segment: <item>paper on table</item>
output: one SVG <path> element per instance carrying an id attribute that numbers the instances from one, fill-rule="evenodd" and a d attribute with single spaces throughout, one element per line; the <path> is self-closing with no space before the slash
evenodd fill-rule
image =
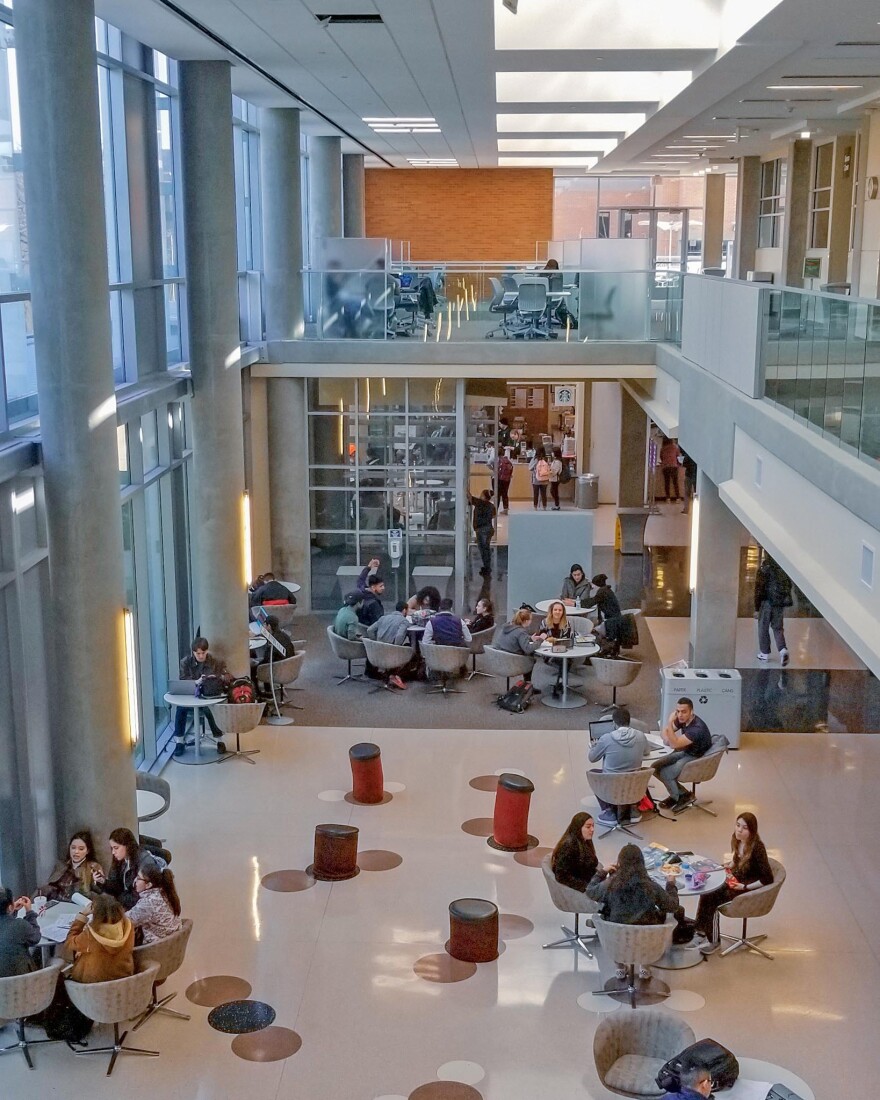
<path id="1" fill-rule="evenodd" d="M 61 916 L 51 925 L 42 930 L 43 937 L 57 943 L 63 943 L 66 938 L 72 924 L 76 917 L 76 914 L 67 914 Z"/>
<path id="2" fill-rule="evenodd" d="M 82 907 L 84 907 L 91 904 L 90 899 L 79 892 L 74 892 L 70 900 L 74 903 Z"/>

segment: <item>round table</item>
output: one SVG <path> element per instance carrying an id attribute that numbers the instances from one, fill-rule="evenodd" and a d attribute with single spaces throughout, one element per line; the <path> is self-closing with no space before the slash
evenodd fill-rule
<path id="1" fill-rule="evenodd" d="M 194 709 L 196 718 L 195 745 L 191 747 L 185 747 L 183 754 L 174 754 L 171 759 L 178 763 L 192 765 L 200 765 L 216 762 L 220 755 L 213 741 L 202 748 L 203 726 L 203 709 L 224 701 L 224 696 L 207 698 L 169 693 L 164 694 L 164 701 L 170 705 L 174 706 Z"/>
<path id="2" fill-rule="evenodd" d="M 578 616 L 588 616 L 596 613 L 596 608 L 583 608 L 565 605 L 565 611 L 567 616 L 575 617 Z M 562 601 L 558 598 L 554 599 L 540 601 L 535 604 L 536 610 L 547 615 L 552 604 Z"/>
<path id="3" fill-rule="evenodd" d="M 671 945 L 660 959 L 651 965 L 663 969 L 675 970 L 691 968 L 703 962 L 705 958 L 693 942 L 689 945 Z M 687 885 L 682 874 L 675 880 L 680 898 L 692 897 L 713 892 L 723 885 L 726 879 L 726 870 L 709 871 L 707 881 L 699 888 Z M 655 882 L 665 884 L 666 878 L 658 870 L 650 875 Z M 704 858 L 695 855 L 695 859 Z"/>
<path id="4" fill-rule="evenodd" d="M 292 593 L 290 594 L 295 594 L 300 591 L 302 586 L 296 582 L 284 581 L 282 579 L 281 583 Z"/>
<path id="5" fill-rule="evenodd" d="M 542 692 L 541 701 L 544 705 L 557 709 L 574 709 L 588 705 L 588 701 L 584 695 L 568 688 L 568 667 L 571 660 L 577 658 L 588 658 L 599 652 L 599 647 L 596 643 L 577 644 L 561 652 L 554 652 L 552 645 L 545 642 L 536 651 L 537 656 L 562 660 L 562 694 L 556 698 L 550 692 Z"/>
<path id="6" fill-rule="evenodd" d="M 137 814 L 138 821 L 141 821 L 157 811 L 161 810 L 165 805 L 165 799 L 156 792 L 138 789 L 136 792 Z"/>

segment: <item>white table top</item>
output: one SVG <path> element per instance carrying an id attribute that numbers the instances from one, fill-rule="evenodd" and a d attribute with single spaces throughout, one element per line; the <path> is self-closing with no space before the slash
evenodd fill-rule
<path id="1" fill-rule="evenodd" d="M 545 657 L 560 658 L 566 660 L 576 658 L 583 658 L 592 656 L 599 652 L 599 647 L 596 643 L 577 644 L 561 652 L 554 652 L 551 643 L 545 642 L 535 651 L 540 656 Z"/>
<path id="2" fill-rule="evenodd" d="M 301 590 L 301 585 L 295 582 L 289 581 L 280 581 L 293 595 Z"/>
<path id="3" fill-rule="evenodd" d="M 700 887 L 687 884 L 683 873 L 674 880 L 680 897 L 696 896 L 712 892 L 722 886 L 726 878 L 726 871 L 722 869 L 708 872 L 708 876 L 704 884 Z M 648 872 L 652 879 L 660 885 L 665 885 L 667 878 L 658 868 Z M 698 860 L 706 857 L 696 854 L 687 860 Z M 674 854 L 672 849 L 669 854 Z"/>
<path id="4" fill-rule="evenodd" d="M 61 917 L 69 927 L 70 919 L 80 912 L 81 906 L 73 902 L 59 902 L 52 905 L 37 916 L 38 924 L 43 935 L 40 941 L 40 946 L 52 945 L 62 943 L 66 936 L 66 929 L 64 937 L 60 940 L 54 937 L 47 937 L 45 933 L 55 925 Z"/>
<path id="5" fill-rule="evenodd" d="M 225 696 L 208 697 L 208 698 L 195 696 L 174 694 L 169 692 L 164 695 L 164 701 L 170 705 L 175 706 L 196 708 L 203 707 L 209 707 L 225 701 Z"/>
<path id="6" fill-rule="evenodd" d="M 158 794 L 152 791 L 141 790 L 139 788 L 136 792 L 137 808 L 137 815 L 139 820 L 161 809 L 165 804 L 165 800 Z"/>
<path id="7" fill-rule="evenodd" d="M 565 605 L 566 616 L 586 616 L 597 613 L 595 608 L 580 608 L 573 606 Z M 551 605 L 560 601 L 559 597 L 555 599 L 543 600 L 538 602 L 534 605 L 538 611 L 546 614 L 549 610 Z"/>

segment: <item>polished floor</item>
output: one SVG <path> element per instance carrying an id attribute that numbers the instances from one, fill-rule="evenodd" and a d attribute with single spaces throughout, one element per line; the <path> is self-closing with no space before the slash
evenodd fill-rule
<path id="1" fill-rule="evenodd" d="M 419 1096 L 475 1096 L 490 1100 L 608 1100 L 593 1069 L 592 1038 L 602 1012 L 632 1010 L 588 995 L 609 971 L 608 960 L 575 959 L 569 951 L 542 951 L 541 944 L 557 937 L 560 916 L 550 903 L 541 872 L 462 830 L 462 822 L 491 815 L 493 795 L 469 786 L 471 778 L 518 768 L 536 783 L 529 828 L 543 847 L 553 845 L 573 811 L 594 806 L 584 774 L 584 730 L 509 730 L 377 729 L 368 732 L 381 746 L 390 801 L 371 808 L 342 801 L 351 784 L 346 750 L 367 731 L 300 725 L 261 728 L 246 741 L 261 750 L 254 767 L 237 761 L 199 768 L 169 767 L 173 805 L 151 828 L 169 841 L 185 913 L 196 923 L 185 962 L 165 988 L 180 991 L 175 1006 L 193 1013 L 189 1022 L 156 1017 L 137 1034 L 138 1044 L 161 1050 L 159 1059 L 123 1058 L 108 1081 L 103 1058 L 77 1058 L 63 1046 L 36 1048 L 33 1074 L 18 1054 L 0 1059 L 1 1094 L 58 1097 L 197 1098 L 201 1100 L 401 1100 L 433 1081 L 439 1089 Z M 712 792 L 717 819 L 693 810 L 675 822 L 645 821 L 644 838 L 716 856 L 727 851 L 735 813 L 749 808 L 757 814 L 769 849 L 787 867 L 788 878 L 773 913 L 759 922 L 775 961 L 739 954 L 663 975 L 675 991 L 668 1010 L 682 1015 L 699 1036 L 712 1035 L 747 1060 L 772 1063 L 778 1071 L 746 1062 L 749 1076 L 765 1080 L 796 1074 L 806 1099 L 835 1097 L 845 1080 L 847 1095 L 873 1096 L 880 1069 L 880 1050 L 872 1040 L 880 1010 L 880 829 L 872 797 L 880 781 L 880 739 L 751 734 L 723 763 Z M 244 979 L 275 1012 L 275 1026 L 301 1036 L 302 1048 L 285 1060 L 260 1063 L 236 1055 L 231 1037 L 207 1025 L 208 1008 L 186 1002 L 184 992 L 193 981 L 220 974 Z M 507 915 L 505 951 L 469 979 L 446 985 L 425 980 L 413 971 L 420 958 L 444 952 L 448 902 L 464 895 L 489 898 Z M 367 871 L 349 881 L 284 894 L 260 884 L 271 871 L 304 869 L 311 861 L 314 826 L 327 821 L 358 825 L 361 851 L 395 852 L 403 861 L 389 870 Z M 601 860 L 611 862 L 620 846 L 616 836 L 597 842 Z M 446 1080 L 470 1082 L 474 1093 L 439 1087 Z M 398 861 L 368 856 L 364 865 L 383 866 Z M 743 1085 L 740 1097 L 764 1095 Z"/>

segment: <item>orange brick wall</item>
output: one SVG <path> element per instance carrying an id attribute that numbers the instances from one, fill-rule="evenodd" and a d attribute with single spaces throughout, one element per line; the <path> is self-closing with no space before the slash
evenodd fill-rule
<path id="1" fill-rule="evenodd" d="M 368 169 L 365 174 L 366 236 L 410 240 L 412 260 L 535 260 L 535 241 L 546 241 L 552 237 L 553 169 Z"/>

